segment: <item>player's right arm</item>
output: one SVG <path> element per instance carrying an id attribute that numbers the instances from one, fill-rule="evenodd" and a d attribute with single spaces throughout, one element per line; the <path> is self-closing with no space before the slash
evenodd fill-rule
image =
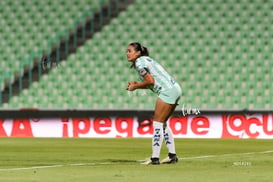
<path id="1" fill-rule="evenodd" d="M 143 76 L 144 80 L 143 81 L 139 83 L 137 82 L 129 82 L 128 85 L 127 90 L 132 91 L 136 89 L 146 89 L 150 86 L 154 84 L 154 80 L 153 76 L 149 73 L 147 73 Z"/>
<path id="2" fill-rule="evenodd" d="M 136 66 L 136 70 L 137 70 L 139 75 L 143 78 L 143 81 L 138 83 L 139 82 L 130 82 L 129 81 L 127 90 L 132 91 L 136 89 L 146 89 L 153 85 L 155 81 L 153 77 L 150 73 L 148 66 L 147 67 L 145 58 L 142 57 L 137 59 L 135 64 Z"/>

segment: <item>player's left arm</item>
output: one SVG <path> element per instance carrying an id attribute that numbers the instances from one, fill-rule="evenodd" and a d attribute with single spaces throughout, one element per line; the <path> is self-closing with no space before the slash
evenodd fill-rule
<path id="1" fill-rule="evenodd" d="M 127 90 L 132 91 L 138 89 L 145 89 L 149 86 L 154 84 L 155 81 L 154 80 L 153 76 L 149 73 L 148 72 L 143 76 L 144 80 L 143 81 L 138 83 L 139 82 L 129 82 L 128 85 Z"/>

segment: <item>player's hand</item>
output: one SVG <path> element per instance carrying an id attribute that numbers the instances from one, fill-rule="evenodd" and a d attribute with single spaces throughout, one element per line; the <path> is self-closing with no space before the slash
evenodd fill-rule
<path id="1" fill-rule="evenodd" d="M 132 82 L 128 82 L 128 85 L 126 90 L 131 91 L 135 90 L 136 89 L 135 84 L 139 83 L 135 81 Z"/>

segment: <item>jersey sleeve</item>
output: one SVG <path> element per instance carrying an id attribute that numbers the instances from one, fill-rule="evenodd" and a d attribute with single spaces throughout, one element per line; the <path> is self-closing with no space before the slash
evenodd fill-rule
<path id="1" fill-rule="evenodd" d="M 144 76 L 145 75 L 148 73 L 149 73 L 149 69 L 146 63 L 146 59 L 143 57 L 141 57 L 137 59 L 135 64 L 136 68 L 136 69 L 138 72 L 140 76 Z"/>

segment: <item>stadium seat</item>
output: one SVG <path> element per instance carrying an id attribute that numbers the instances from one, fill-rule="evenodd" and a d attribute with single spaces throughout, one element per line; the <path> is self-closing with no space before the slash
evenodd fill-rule
<path id="1" fill-rule="evenodd" d="M 20 62 L 29 57 L 31 53 L 38 50 L 47 51 L 49 40 L 53 38 L 65 29 L 71 30 L 73 27 L 76 20 L 84 11 L 98 8 L 101 2 L 106 2 L 106 0 L 89 0 L 79 1 L 73 0 L 68 3 L 65 1 L 52 1 L 48 0 L 42 1 L 20 1 L 8 0 L 1 2 L 1 10 L 0 14 L 2 18 L 0 22 L 1 32 L 1 39 L 0 50 L 4 50 L 5 54 L 0 54 L 0 61 L 9 63 L 4 67 L 0 67 L 0 73 L 10 71 L 12 75 L 21 72 Z"/>
<path id="2" fill-rule="evenodd" d="M 271 23 L 270 17 L 273 5 L 272 1 L 204 1 L 156 0 L 148 1 L 140 0 L 135 2 L 111 21 L 109 25 L 104 27 L 74 53 L 61 63 L 57 69 L 53 70 L 28 90 L 13 99 L 4 107 L 19 107 L 20 103 L 26 107 L 87 108 L 96 108 L 109 109 L 113 108 L 154 109 L 155 97 L 150 91 L 129 93 L 125 90 L 128 81 L 138 80 L 137 72 L 129 68 L 131 64 L 126 62 L 126 46 L 133 41 L 138 41 L 149 48 L 152 57 L 162 64 L 176 79 L 182 87 L 183 92 L 180 107 L 184 104 L 195 107 L 209 109 L 236 109 L 273 108 L 272 104 L 267 98 L 273 94 L 271 82 L 273 67 L 272 41 L 273 35 L 270 29 Z M 42 11 L 36 15 L 42 21 L 32 20 L 36 23 L 34 29 L 27 29 L 27 36 L 17 36 L 15 28 L 10 27 L 15 33 L 13 40 L 30 38 L 35 40 L 29 44 L 46 50 L 46 45 L 43 41 L 44 37 L 51 38 L 51 31 L 56 32 L 61 29 L 72 26 L 71 22 L 85 9 L 86 2 L 91 6 L 90 1 L 72 1 L 73 7 L 64 1 L 51 1 L 47 0 L 40 6 L 38 2 L 29 5 L 28 14 L 22 17 L 35 16 L 35 9 L 43 10 L 53 6 L 51 14 L 47 14 Z M 13 3 L 23 11 L 24 3 L 9 1 L 9 5 L 13 7 Z M 47 17 L 52 25 L 44 29 L 47 19 L 42 17 Z M 22 54 L 30 49 L 21 50 L 17 51 Z M 0 24 L 6 24 L 5 20 L 0 20 Z M 67 13 L 59 13 L 59 8 Z M 11 59 L 7 54 L 4 59 Z M 28 20 L 25 25 L 32 24 Z M 36 99 L 40 97 L 49 99 Z M 15 43 L 20 47 L 20 42 Z M 11 37 L 8 33 L 5 37 Z M 0 63 L 4 66 L 9 64 Z M 2 42 L 0 46 L 5 47 Z M 29 99 L 27 95 L 33 96 Z M 6 38 L 7 44 L 10 44 Z"/>

